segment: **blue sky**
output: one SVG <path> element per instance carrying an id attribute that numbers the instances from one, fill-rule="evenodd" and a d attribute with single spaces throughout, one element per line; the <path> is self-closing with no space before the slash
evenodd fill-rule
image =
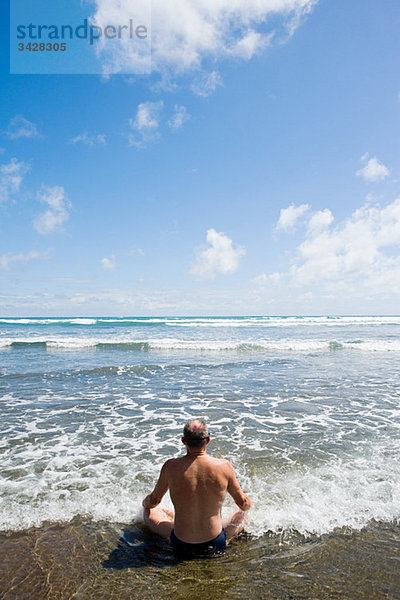
<path id="1" fill-rule="evenodd" d="M 201 2 L 201 12 L 187 0 L 179 0 L 180 15 L 173 14 L 168 2 L 153 0 L 153 72 L 149 75 L 10 75 L 7 27 L 1 38 L 0 241 L 0 312 L 2 316 L 311 314 L 398 314 L 400 294 L 400 188 L 399 181 L 400 79 L 398 71 L 400 7 L 396 0 L 281 0 Z M 98 23 L 110 22 L 114 0 L 98 0 L 89 8 Z M 122 18 L 128 18 L 132 0 L 119 3 Z M 6 3 L 2 3 L 1 23 L 9 23 Z M 122 46 L 118 60 L 129 61 Z"/>

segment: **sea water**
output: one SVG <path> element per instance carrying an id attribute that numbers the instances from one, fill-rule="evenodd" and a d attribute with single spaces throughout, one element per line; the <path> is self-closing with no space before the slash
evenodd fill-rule
<path id="1" fill-rule="evenodd" d="M 164 460 L 182 455 L 181 433 L 184 422 L 195 417 L 206 419 L 211 432 L 210 454 L 231 460 L 243 489 L 254 500 L 246 531 L 255 539 L 268 533 L 296 532 L 305 536 L 320 536 L 344 527 L 357 531 L 373 522 L 396 523 L 400 517 L 400 317 L 302 317 L 158 318 L 4 318 L 0 320 L 0 531 L 20 531 L 50 523 L 67 523 L 77 517 L 91 522 L 126 523 L 141 519 L 141 501 L 154 485 Z M 226 517 L 235 507 L 228 499 L 222 516 Z M 167 495 L 161 505 L 172 506 Z"/>

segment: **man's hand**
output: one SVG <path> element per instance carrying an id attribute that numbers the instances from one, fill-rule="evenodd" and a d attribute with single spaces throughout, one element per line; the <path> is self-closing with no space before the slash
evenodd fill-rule
<path id="1" fill-rule="evenodd" d="M 148 509 L 154 508 L 157 505 L 152 502 L 152 494 L 148 494 L 144 499 L 142 503 L 143 508 Z"/>
<path id="2" fill-rule="evenodd" d="M 244 496 L 240 507 L 242 511 L 248 511 L 250 508 L 252 503 L 250 498 L 245 494 L 242 495 Z"/>

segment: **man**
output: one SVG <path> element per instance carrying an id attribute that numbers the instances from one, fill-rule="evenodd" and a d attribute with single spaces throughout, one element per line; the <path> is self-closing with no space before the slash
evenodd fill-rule
<path id="1" fill-rule="evenodd" d="M 158 481 L 153 491 L 143 500 L 144 514 L 144 521 L 153 532 L 170 539 L 175 554 L 185 558 L 201 555 L 213 554 L 224 550 L 231 539 L 243 530 L 245 521 L 245 512 L 251 507 L 251 500 L 241 489 L 232 466 L 227 460 L 214 458 L 208 455 L 206 450 L 210 437 L 206 423 L 197 419 L 189 422 L 184 427 L 182 441 L 186 448 L 186 455 L 179 458 L 168 460 L 162 467 Z M 221 508 L 227 492 L 232 496 L 240 510 L 235 512 L 223 530 L 221 516 Z M 155 507 L 160 503 L 168 488 L 175 510 L 175 515 L 170 511 Z"/>

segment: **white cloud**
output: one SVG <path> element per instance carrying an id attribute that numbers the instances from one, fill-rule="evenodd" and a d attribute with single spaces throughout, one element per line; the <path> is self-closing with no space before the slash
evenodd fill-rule
<path id="1" fill-rule="evenodd" d="M 292 35 L 304 15 L 308 14 L 318 0 L 212 0 L 168 2 L 164 0 L 152 0 L 151 42 L 152 50 L 152 71 L 173 73 L 177 75 L 202 69 L 205 61 L 212 61 L 237 56 L 247 60 L 270 43 L 273 35 L 279 41 Z M 132 0 L 95 0 L 96 10 L 92 22 L 102 27 L 111 23 L 127 23 L 132 16 Z M 107 70 L 116 72 L 130 64 L 135 65 L 140 63 L 142 57 L 132 44 L 119 43 L 111 46 L 109 50 L 110 54 L 105 57 Z"/>
<path id="2" fill-rule="evenodd" d="M 375 182 L 380 181 L 386 178 L 390 173 L 389 169 L 375 157 L 369 159 L 365 166 L 356 172 L 356 176 L 363 177 L 365 181 L 370 182 Z M 364 155 L 361 160 L 365 161 L 368 157 L 368 155 Z"/>
<path id="3" fill-rule="evenodd" d="M 159 126 L 159 113 L 163 106 L 162 100 L 157 102 L 147 102 L 139 104 L 135 120 L 133 124 L 135 129 L 139 131 L 157 129 Z"/>
<path id="4" fill-rule="evenodd" d="M 333 227 L 333 214 L 327 209 L 316 213 L 310 218 L 303 242 L 297 247 L 296 256 L 285 277 L 288 284 L 298 286 L 317 286 L 338 294 L 363 294 L 400 293 L 400 198 L 383 207 L 367 203 L 357 210 L 347 219 Z"/>
<path id="5" fill-rule="evenodd" d="M 103 134 L 90 134 L 87 132 L 82 133 L 84 134 L 79 135 L 69 141 L 73 144 L 82 143 L 90 147 L 93 147 L 106 144 L 106 136 Z"/>
<path id="6" fill-rule="evenodd" d="M 232 54 L 247 60 L 251 59 L 254 55 L 258 53 L 266 47 L 270 45 L 274 36 L 273 32 L 269 35 L 264 35 L 253 30 L 249 30 L 232 48 Z"/>
<path id="7" fill-rule="evenodd" d="M 101 259 L 101 267 L 105 270 L 114 270 L 116 267 L 116 261 L 114 256 L 110 257 L 112 258 L 106 258 Z"/>
<path id="8" fill-rule="evenodd" d="M 41 137 L 36 125 L 28 120 L 21 116 L 16 116 L 11 120 L 7 130 L 6 131 L 7 136 L 12 139 L 29 138 L 34 138 Z"/>
<path id="9" fill-rule="evenodd" d="M 29 166 L 25 163 L 12 158 L 10 162 L 0 166 L 0 202 L 4 202 L 10 199 L 14 195 L 18 193 L 24 176 L 29 171 Z"/>
<path id="10" fill-rule="evenodd" d="M 325 208 L 324 210 L 318 211 L 312 215 L 311 219 L 310 219 L 308 227 L 310 232 L 314 234 L 326 228 L 333 222 L 334 218 L 330 210 Z"/>
<path id="11" fill-rule="evenodd" d="M 252 282 L 255 283 L 260 286 L 265 286 L 269 285 L 274 286 L 278 285 L 281 282 L 282 276 L 281 274 L 276 272 L 269 275 L 268 276 L 265 272 L 256 277 L 252 279 Z"/>
<path id="12" fill-rule="evenodd" d="M 277 230 L 283 229 L 284 230 L 291 228 L 295 225 L 298 220 L 310 207 L 308 204 L 303 204 L 298 207 L 293 204 L 285 209 L 281 209 L 279 219 L 276 226 Z"/>
<path id="13" fill-rule="evenodd" d="M 18 264 L 25 264 L 33 260 L 43 257 L 44 255 L 39 252 L 35 251 L 29 251 L 31 252 L 23 253 L 11 254 L 11 253 L 0 255 L 0 270 L 9 270 L 13 267 Z"/>
<path id="14" fill-rule="evenodd" d="M 181 105 L 175 105 L 173 117 L 168 121 L 168 125 L 173 129 L 180 129 L 183 125 L 190 117 L 185 106 Z"/>
<path id="15" fill-rule="evenodd" d="M 214 279 L 217 274 L 230 274 L 236 271 L 239 265 L 240 259 L 245 253 L 245 249 L 241 247 L 233 248 L 231 239 L 223 233 L 219 233 L 214 229 L 208 229 L 206 239 L 209 247 L 198 250 L 196 260 L 190 269 L 190 273 L 201 278 L 208 279 Z"/>
<path id="16" fill-rule="evenodd" d="M 215 91 L 217 87 L 223 85 L 222 79 L 217 71 L 213 71 L 210 73 L 203 73 L 195 79 L 194 83 L 192 84 L 191 89 L 196 95 L 203 97 L 208 97 Z"/>
<path id="17" fill-rule="evenodd" d="M 68 209 L 71 205 L 65 197 L 65 191 L 63 187 L 59 186 L 55 186 L 53 187 L 43 187 L 41 191 L 38 194 L 38 199 L 43 203 L 48 205 L 49 207 L 46 211 L 38 216 L 34 221 L 34 227 L 37 232 L 41 234 L 48 234 L 53 232 L 64 224 L 68 220 L 69 216 Z"/>
<path id="18" fill-rule="evenodd" d="M 153 140 L 157 137 L 160 124 L 160 114 L 163 108 L 163 101 L 156 102 L 145 102 L 138 105 L 138 107 L 135 119 L 128 120 L 132 131 L 129 135 L 129 145 L 140 146 L 149 141 Z"/>

